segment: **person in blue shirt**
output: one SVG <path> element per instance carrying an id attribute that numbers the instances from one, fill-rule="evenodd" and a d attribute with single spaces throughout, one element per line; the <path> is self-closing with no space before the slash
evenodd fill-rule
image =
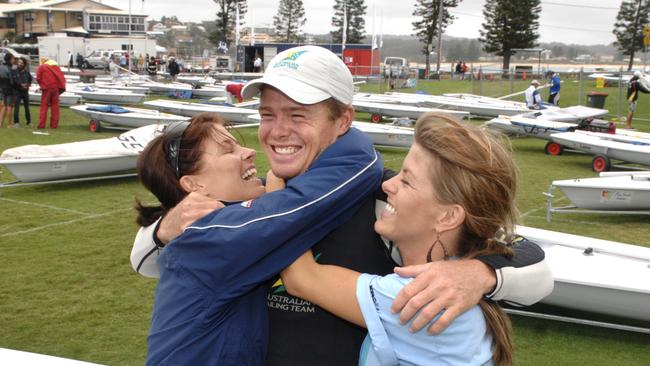
<path id="1" fill-rule="evenodd" d="M 383 189 L 387 194 L 387 203 L 374 229 L 395 244 L 406 266 L 492 254 L 511 256 L 517 240 L 513 232 L 517 214 L 515 202 L 517 180 L 516 167 L 508 150 L 492 135 L 468 123 L 459 122 L 449 115 L 429 113 L 420 117 L 415 128 L 415 142 L 408 153 L 398 175 L 383 183 Z M 282 273 L 283 283 L 290 293 L 315 303 L 336 315 L 368 329 L 368 336 L 361 350 L 359 365 L 508 365 L 512 364 L 512 333 L 509 319 L 495 302 L 484 300 L 458 317 L 442 332 L 433 336 L 421 331 L 413 333 L 412 324 L 402 325 L 398 315 L 391 311 L 391 305 L 398 292 L 412 280 L 395 274 L 383 276 L 359 273 L 339 266 L 318 264 L 310 250 Z"/>
<path id="2" fill-rule="evenodd" d="M 549 94 L 548 103 L 553 104 L 551 105 L 559 106 L 560 94 L 561 82 L 560 77 L 558 73 L 553 73 L 551 80 L 551 85 L 549 90 Z"/>

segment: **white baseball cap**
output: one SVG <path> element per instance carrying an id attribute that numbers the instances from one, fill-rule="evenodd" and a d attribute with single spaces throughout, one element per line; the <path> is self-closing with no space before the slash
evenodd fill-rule
<path id="1" fill-rule="evenodd" d="M 329 50 L 319 46 L 301 46 L 289 49 L 277 54 L 270 62 L 262 78 L 252 80 L 245 85 L 242 91 L 243 98 L 250 98 L 256 95 L 264 84 L 274 87 L 296 102 L 309 105 L 321 102 L 329 98 L 333 98 L 347 105 L 352 103 L 354 91 L 353 79 L 349 70 L 342 60 Z"/>
<path id="2" fill-rule="evenodd" d="M 634 76 L 640 77 L 642 74 L 639 70 L 635 70 L 637 71 L 634 71 Z"/>

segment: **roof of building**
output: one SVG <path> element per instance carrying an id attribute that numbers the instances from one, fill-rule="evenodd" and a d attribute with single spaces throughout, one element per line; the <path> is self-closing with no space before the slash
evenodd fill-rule
<path id="1" fill-rule="evenodd" d="M 13 4 L 0 4 L 0 17 L 7 17 L 9 13 L 40 10 L 49 11 L 84 11 L 84 8 L 70 8 L 57 5 L 61 5 L 75 0 L 45 0 L 43 1 L 36 1 L 27 3 Z M 85 8 L 87 12 L 95 14 L 104 14 L 127 15 L 129 11 L 127 11 L 92 0 L 85 0 L 90 3 L 94 3 L 102 8 Z M 131 12 L 131 15 L 136 16 L 149 16 L 145 14 Z"/>
<path id="2" fill-rule="evenodd" d="M 88 34 L 88 30 L 87 32 L 83 27 L 79 26 L 75 26 L 77 27 L 71 27 L 60 30 L 64 32 L 83 34 Z"/>

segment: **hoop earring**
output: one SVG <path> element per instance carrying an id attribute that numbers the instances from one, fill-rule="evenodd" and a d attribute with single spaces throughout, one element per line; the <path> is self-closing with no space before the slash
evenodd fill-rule
<path id="1" fill-rule="evenodd" d="M 448 260 L 449 256 L 446 248 L 443 243 L 440 239 L 440 233 L 436 230 L 437 237 L 436 239 L 428 251 L 426 259 L 427 263 L 432 262 L 432 260 L 431 256 L 433 248 L 439 243 L 443 250 L 444 255 L 444 259 L 442 260 Z"/>

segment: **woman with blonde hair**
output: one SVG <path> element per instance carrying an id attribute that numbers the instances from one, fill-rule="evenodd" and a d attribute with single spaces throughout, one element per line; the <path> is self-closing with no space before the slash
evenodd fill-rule
<path id="1" fill-rule="evenodd" d="M 375 231 L 396 244 L 405 266 L 429 262 L 490 255 L 512 256 L 513 230 L 517 215 L 515 200 L 517 181 L 516 167 L 508 150 L 489 132 L 444 114 L 424 114 L 415 126 L 415 141 L 405 159 L 399 174 L 381 185 L 388 198 L 386 206 L 375 224 Z M 410 333 L 407 325 L 400 325 L 399 315 L 391 312 L 390 307 L 396 295 L 411 280 L 394 274 L 383 276 L 358 273 L 342 267 L 318 264 L 310 250 L 282 273 L 283 284 L 291 294 L 312 302 L 353 323 L 368 328 L 368 335 L 360 353 L 360 365 L 428 364 L 471 365 L 512 365 L 512 339 L 509 319 L 495 302 L 485 300 L 460 316 L 442 333 L 431 337 L 425 332 Z"/>

